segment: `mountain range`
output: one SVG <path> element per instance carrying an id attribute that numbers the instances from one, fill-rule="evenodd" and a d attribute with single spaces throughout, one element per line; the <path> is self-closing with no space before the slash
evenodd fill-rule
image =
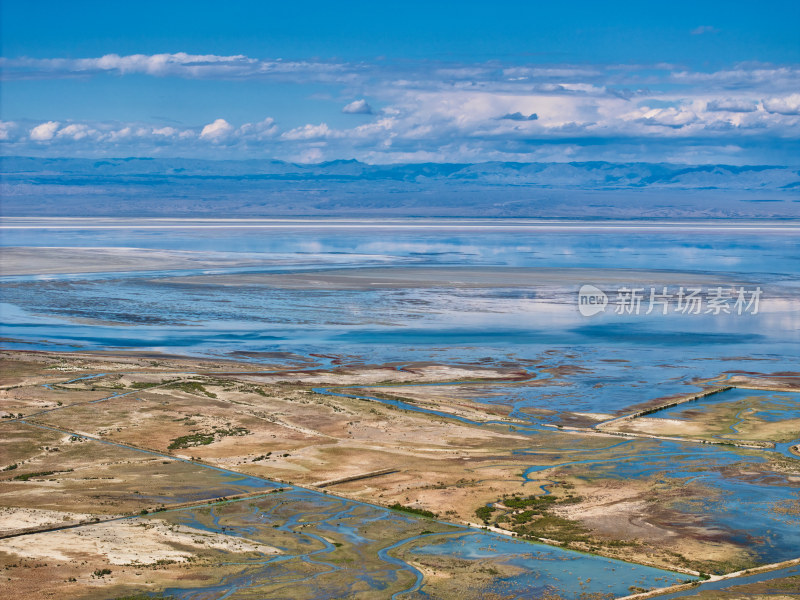
<path id="1" fill-rule="evenodd" d="M 427 163 L 372 165 L 349 159 L 315 164 L 298 164 L 275 160 L 239 160 L 221 161 L 175 158 L 128 158 L 108 159 L 4 157 L 0 171 L 3 216 L 214 216 L 388 216 L 626 218 L 718 217 L 723 218 L 793 218 L 800 214 L 800 168 L 764 165 L 751 166 L 589 162 L 548 163 L 485 162 L 481 163 Z"/>

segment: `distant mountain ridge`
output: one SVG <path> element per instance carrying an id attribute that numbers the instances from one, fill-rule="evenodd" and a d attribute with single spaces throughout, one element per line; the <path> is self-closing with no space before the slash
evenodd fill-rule
<path id="1" fill-rule="evenodd" d="M 0 192 L 4 216 L 130 216 L 236 216 L 503 217 L 622 218 L 800 218 L 800 168 L 769 165 L 744 166 L 590 162 L 550 163 L 488 162 L 478 163 L 422 163 L 371 165 L 349 159 L 315 164 L 298 164 L 276 160 L 231 160 L 221 161 L 175 158 L 129 158 L 105 159 L 5 157 L 0 166 Z"/>
<path id="2" fill-rule="evenodd" d="M 317 180 L 339 179 L 343 180 L 420 182 L 428 179 L 470 181 L 493 185 L 527 185 L 564 188 L 674 187 L 698 189 L 791 189 L 800 187 L 800 169 L 784 166 L 758 165 L 746 166 L 718 165 L 686 165 L 666 163 L 635 163 L 585 162 L 553 163 L 489 162 L 475 163 L 417 163 L 374 165 L 352 160 L 339 160 L 314 164 L 299 164 L 276 160 L 226 160 L 222 161 L 173 158 L 127 158 L 105 159 L 7 157 L 2 160 L 1 176 L 11 180 L 26 176 L 47 178 L 49 174 L 61 176 L 67 180 L 72 176 L 92 176 L 101 179 L 106 175 L 147 175 L 167 178 L 198 177 L 224 178 L 229 177 Z"/>

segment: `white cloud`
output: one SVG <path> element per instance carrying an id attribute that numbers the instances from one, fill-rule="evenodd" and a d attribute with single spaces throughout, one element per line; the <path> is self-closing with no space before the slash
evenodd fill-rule
<path id="1" fill-rule="evenodd" d="M 641 122 L 647 125 L 655 125 L 675 128 L 679 128 L 689 124 L 697 120 L 697 116 L 693 111 L 682 108 L 669 107 L 667 108 L 660 108 L 648 110 L 641 116 Z"/>
<path id="2" fill-rule="evenodd" d="M 173 138 L 179 134 L 178 130 L 172 127 L 164 127 L 160 128 L 152 128 L 152 134 L 158 136 L 162 136 L 168 138 Z"/>
<path id="3" fill-rule="evenodd" d="M 243 138 L 251 138 L 254 140 L 264 140 L 272 138 L 277 134 L 278 128 L 273 118 L 267 118 L 257 123 L 247 123 L 241 126 L 237 131 L 237 135 Z"/>
<path id="4" fill-rule="evenodd" d="M 161 77 L 206 78 L 290 78 L 294 75 L 326 81 L 349 80 L 354 72 L 360 71 L 358 66 L 319 61 L 304 61 L 262 60 L 240 55 L 196 55 L 179 52 L 149 55 L 139 54 L 121 56 L 113 53 L 99 57 L 74 59 L 62 58 L 37 59 L 24 57 L 18 58 L 0 58 L 0 66 L 6 79 L 37 77 L 64 77 L 89 74 L 116 73 L 121 75 L 142 74 Z"/>
<path id="5" fill-rule="evenodd" d="M 213 122 L 204 126 L 200 134 L 201 139 L 217 142 L 227 139 L 234 130 L 234 129 L 225 119 L 219 118 Z"/>
<path id="6" fill-rule="evenodd" d="M 763 100 L 764 109 L 769 112 L 784 115 L 800 115 L 800 93 L 796 93 L 785 97 L 771 98 Z"/>
<path id="7" fill-rule="evenodd" d="M 58 131 L 57 136 L 61 138 L 72 139 L 70 140 L 78 141 L 91 136 L 97 132 L 92 129 L 86 124 L 70 124 Z"/>
<path id="8" fill-rule="evenodd" d="M 372 114 L 373 111 L 371 106 L 367 102 L 365 99 L 360 99 L 352 102 L 346 105 L 342 109 L 342 113 L 353 114 Z"/>
<path id="9" fill-rule="evenodd" d="M 282 134 L 281 138 L 288 140 L 308 140 L 325 138 L 333 134 L 332 130 L 330 130 L 326 123 L 323 122 L 318 125 L 307 124 L 301 127 L 293 129 Z"/>
<path id="10" fill-rule="evenodd" d="M 53 139 L 60 124 L 55 121 L 48 121 L 32 128 L 30 132 L 30 139 L 36 141 L 47 141 Z"/>
<path id="11" fill-rule="evenodd" d="M 134 122 L 70 122 L 64 127 L 55 121 L 0 125 L 0 139 L 24 153 L 25 145 L 40 153 L 63 145 L 65 154 L 80 151 L 143 155 L 161 152 L 176 155 L 230 155 L 271 156 L 313 162 L 322 158 L 358 157 L 379 162 L 414 157 L 435 160 L 573 159 L 624 147 L 632 161 L 640 151 L 649 155 L 680 156 L 682 147 L 702 155 L 711 146 L 714 152 L 729 155 L 738 147 L 800 139 L 799 67 L 743 64 L 712 72 L 678 70 L 672 65 L 526 65 L 485 64 L 448 66 L 432 61 L 400 66 L 255 60 L 246 56 L 173 54 L 108 56 L 92 59 L 53 59 L 48 61 L 13 58 L 17 75 L 25 69 L 55 76 L 66 73 L 107 73 L 224 79 L 228 81 L 267 77 L 291 77 L 304 84 L 329 75 L 344 86 L 316 99 L 327 103 L 329 115 L 309 114 L 300 127 L 284 128 L 270 118 L 240 124 L 226 120 L 226 114 L 203 126 Z M 355 95 L 367 90 L 382 109 L 375 116 L 367 100 Z M 351 123 L 335 115 L 340 112 L 365 115 Z M 336 100 L 346 93 L 357 99 L 343 106 Z M 350 85 L 349 77 L 360 77 L 359 85 Z M 342 125 L 332 129 L 329 118 Z M 198 137 L 210 144 L 195 144 Z M 609 140 L 601 144 L 585 140 Z"/>
<path id="12" fill-rule="evenodd" d="M 16 123 L 12 121 L 0 121 L 0 141 L 9 141 L 13 138 L 16 131 L 18 127 Z"/>

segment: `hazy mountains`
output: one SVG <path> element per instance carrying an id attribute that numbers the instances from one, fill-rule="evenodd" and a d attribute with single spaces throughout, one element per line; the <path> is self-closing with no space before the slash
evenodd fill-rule
<path id="1" fill-rule="evenodd" d="M 425 163 L 421 164 L 369 165 L 355 161 L 336 161 L 309 165 L 270 160 L 211 161 L 192 159 L 135 158 L 94 160 L 83 159 L 7 157 L 2 160 L 2 211 L 5 216 L 110 215 L 153 216 L 420 216 L 619 217 L 766 217 L 779 218 L 800 216 L 800 170 L 783 166 L 745 166 L 591 162 L 575 163 L 529 163 L 491 162 L 472 164 Z"/>

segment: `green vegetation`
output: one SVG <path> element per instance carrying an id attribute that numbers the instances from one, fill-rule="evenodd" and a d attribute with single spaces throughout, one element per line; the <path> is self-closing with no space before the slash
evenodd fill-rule
<path id="1" fill-rule="evenodd" d="M 432 512 L 427 510 L 410 507 L 405 506 L 399 503 L 395 503 L 388 508 L 394 510 L 408 513 L 429 518 L 435 518 L 436 514 Z"/>
<path id="2" fill-rule="evenodd" d="M 484 523 L 488 523 L 495 509 L 489 506 L 482 506 L 475 510 L 476 517 L 477 515 Z"/>
<path id="3" fill-rule="evenodd" d="M 98 569 L 93 572 L 93 576 L 98 577 L 104 577 L 105 575 L 109 575 L 113 572 L 111 570 L 107 568 L 102 568 L 104 569 Z"/>
<path id="4" fill-rule="evenodd" d="M 45 477 L 58 473 L 62 473 L 71 472 L 72 468 L 60 471 L 49 471 L 35 472 L 17 475 L 12 479 L 22 481 L 27 481 L 32 478 Z"/>
<path id="5" fill-rule="evenodd" d="M 251 432 L 243 427 L 233 427 L 228 429 L 220 428 L 215 428 L 210 432 L 199 432 L 177 437 L 172 440 L 168 447 L 170 450 L 186 448 L 212 444 L 218 438 L 234 436 L 244 436 Z"/>
<path id="6" fill-rule="evenodd" d="M 93 389 L 97 388 L 102 389 L 107 389 L 118 390 L 125 389 L 125 385 L 119 382 L 101 382 L 101 384 L 96 384 L 91 388 Z"/>
<path id="7" fill-rule="evenodd" d="M 9 471 L 14 470 L 18 468 L 18 464 L 16 463 L 14 463 L 10 465 L 3 468 L 2 471 Z"/>
<path id="8" fill-rule="evenodd" d="M 169 450 L 177 449 L 181 449 L 190 447 L 194 447 L 202 445 L 208 445 L 214 442 L 215 438 L 214 433 L 196 433 L 177 437 L 172 440 L 168 447 Z"/>
<path id="9" fill-rule="evenodd" d="M 555 539 L 564 542 L 589 542 L 591 541 L 588 535 L 589 530 L 579 523 L 553 515 L 542 515 L 534 521 L 523 525 L 518 526 L 515 530 L 520 534 L 535 537 L 542 537 Z"/>
<path id="10" fill-rule="evenodd" d="M 214 428 L 214 432 L 220 437 L 241 436 L 246 435 L 250 433 L 246 428 L 242 427 L 233 427 L 228 429 L 218 428 Z"/>
<path id="11" fill-rule="evenodd" d="M 549 512 L 553 507 L 579 503 L 582 499 L 568 491 L 563 497 L 555 494 L 505 497 L 501 499 L 501 504 L 506 510 L 501 512 L 494 520 L 494 524 L 504 523 L 520 536 L 534 538 L 547 538 L 565 542 L 591 542 L 588 529 L 578 522 L 563 518 Z M 476 514 L 488 526 L 496 509 L 482 505 L 476 510 Z M 558 487 L 568 490 L 572 488 L 570 484 L 563 483 Z"/>
<path id="12" fill-rule="evenodd" d="M 198 395 L 203 395 L 210 398 L 217 398 L 217 395 L 206 390 L 202 383 L 195 381 L 182 381 L 172 383 L 165 387 L 169 389 L 178 389 L 187 393 Z"/>
<path id="13" fill-rule="evenodd" d="M 532 510 L 536 513 L 540 513 L 557 504 L 573 504 L 581 501 L 581 497 L 570 496 L 559 498 L 553 495 L 537 496 L 532 495 L 526 498 L 514 497 L 503 499 L 503 504 L 509 508 L 516 509 L 528 508 Z"/>
<path id="14" fill-rule="evenodd" d="M 253 385 L 241 385 L 236 388 L 237 392 L 238 391 L 246 393 L 254 393 L 267 398 L 268 394 L 262 387 Z"/>

